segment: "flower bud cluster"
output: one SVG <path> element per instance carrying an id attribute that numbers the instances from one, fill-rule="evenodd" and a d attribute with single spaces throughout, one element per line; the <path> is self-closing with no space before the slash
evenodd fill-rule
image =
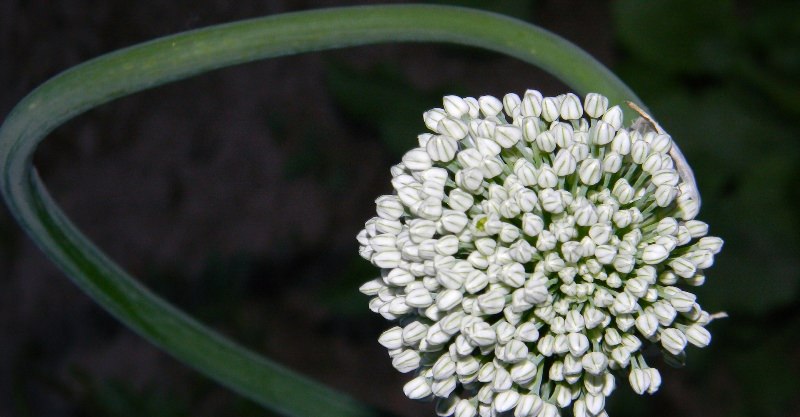
<path id="1" fill-rule="evenodd" d="M 707 235 L 708 225 L 694 218 L 699 208 L 692 185 L 683 180 L 674 166 L 671 137 L 646 128 L 625 128 L 621 109 L 599 94 L 588 94 L 582 102 L 574 93 L 548 98 L 531 89 L 521 96 L 445 97 L 443 106 L 424 113 L 424 122 L 431 132 L 418 136 L 419 146 L 407 152 L 391 170 L 394 193 L 376 199 L 377 213 L 359 234 L 360 255 L 381 269 L 381 275 L 359 289 L 371 298 L 369 309 L 398 324 L 381 334 L 378 342 L 387 348 L 395 369 L 415 375 L 403 388 L 411 399 L 435 399 L 438 416 L 556 416 L 570 406 L 574 416 L 605 416 L 605 399 L 614 390 L 619 375 L 639 394 L 656 392 L 662 380 L 658 371 L 647 365 L 641 352 L 650 345 L 659 347 L 668 363 L 683 363 L 687 343 L 704 348 L 711 340 L 705 326 L 712 318 L 697 304 L 695 295 L 679 287 L 700 285 L 723 241 Z"/>

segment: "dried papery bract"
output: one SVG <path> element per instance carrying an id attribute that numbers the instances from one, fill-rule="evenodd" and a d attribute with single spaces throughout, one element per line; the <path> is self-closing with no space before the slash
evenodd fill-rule
<path id="1" fill-rule="evenodd" d="M 445 96 L 442 107 L 424 113 L 424 123 L 432 132 L 419 135 L 419 147 L 409 150 L 391 171 L 395 193 L 376 199 L 377 216 L 367 221 L 358 238 L 361 256 L 381 268 L 381 276 L 361 286 L 373 311 L 398 324 L 379 337 L 399 371 L 414 374 L 403 390 L 412 399 L 436 399 L 438 416 L 554 416 L 570 406 L 575 416 L 605 416 L 605 399 L 616 388 L 616 378 L 627 379 L 635 393 L 654 393 L 660 385 L 660 373 L 646 363 L 642 351 L 652 344 L 660 349 L 668 363 L 682 363 L 688 343 L 705 348 L 712 338 L 704 326 L 713 319 L 685 288 L 704 283 L 703 270 L 711 266 L 723 240 L 706 235 L 709 227 L 696 219 L 700 200 L 689 168 L 664 131 L 647 115 L 626 128 L 621 109 L 599 94 L 590 93 L 582 100 L 572 93 L 549 98 L 531 89 L 521 97 L 510 93 L 502 98 Z"/>

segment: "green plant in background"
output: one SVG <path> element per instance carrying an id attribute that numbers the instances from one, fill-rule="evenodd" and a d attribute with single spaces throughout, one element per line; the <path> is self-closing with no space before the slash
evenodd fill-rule
<path id="1" fill-rule="evenodd" d="M 552 34 L 520 21 L 473 10 L 428 6 L 383 6 L 324 10 L 276 16 L 203 29 L 165 38 L 106 55 L 61 74 L 34 91 L 15 108 L 0 130 L 0 187 L 13 215 L 48 256 L 72 278 L 74 282 L 106 309 L 137 332 L 184 362 L 260 404 L 287 415 L 377 415 L 376 411 L 326 387 L 308 380 L 221 337 L 182 313 L 137 283 L 79 232 L 54 203 L 32 166 L 32 155 L 39 142 L 56 127 L 86 110 L 119 97 L 210 70 L 263 58 L 338 47 L 397 41 L 440 41 L 480 47 L 504 53 L 540 66 L 560 78 L 581 94 L 593 91 L 602 93 L 615 103 L 627 100 L 639 102 L 635 95 L 610 72 L 574 46 Z"/>

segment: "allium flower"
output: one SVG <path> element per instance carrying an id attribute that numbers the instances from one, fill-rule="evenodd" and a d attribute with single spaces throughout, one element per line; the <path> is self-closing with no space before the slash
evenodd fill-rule
<path id="1" fill-rule="evenodd" d="M 643 119 L 625 128 L 621 109 L 599 94 L 588 94 L 583 102 L 573 93 L 550 98 L 530 89 L 523 97 L 508 93 L 502 101 L 488 95 L 477 99 L 445 96 L 443 106 L 424 113 L 424 122 L 432 132 L 419 135 L 419 147 L 410 150 L 392 170 L 394 194 L 377 198 L 377 216 L 369 220 L 358 236 L 360 255 L 381 269 L 381 275 L 359 289 L 371 298 L 369 308 L 398 324 L 379 336 L 398 370 L 416 375 L 403 388 L 411 399 L 435 399 L 438 416 L 555 416 L 570 406 L 575 416 L 605 416 L 605 399 L 616 387 L 615 375 L 627 379 L 636 393 L 654 393 L 662 381 L 659 372 L 646 364 L 643 351 L 650 347 L 660 349 L 668 363 L 683 363 L 687 342 L 702 348 L 710 343 L 710 334 L 704 327 L 712 318 L 695 302 L 695 295 L 677 287 L 700 285 L 723 241 L 707 235 L 707 224 L 694 219 L 700 206 L 693 180 L 680 175 L 683 161 L 671 157 L 672 140 L 655 125 Z"/>

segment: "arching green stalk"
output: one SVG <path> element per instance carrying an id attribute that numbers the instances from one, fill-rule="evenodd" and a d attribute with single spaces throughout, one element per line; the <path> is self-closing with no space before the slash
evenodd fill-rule
<path id="1" fill-rule="evenodd" d="M 618 78 L 582 50 L 551 33 L 521 21 L 490 13 L 454 7 L 405 5 L 329 9 L 280 15 L 205 28 L 163 38 L 105 55 L 68 70 L 40 86 L 18 104 L 0 129 L 0 187 L 12 214 L 41 249 L 82 289 L 107 310 L 138 333 L 182 361 L 241 394 L 269 408 L 290 416 L 375 416 L 377 412 L 344 395 L 301 376 L 245 349 L 200 324 L 142 286 L 89 241 L 69 220 L 50 197 L 32 165 L 32 156 L 38 143 L 56 127 L 87 110 L 117 98 L 159 85 L 215 69 L 265 58 L 312 51 L 389 42 L 445 42 L 480 47 L 513 56 L 547 70 L 581 93 L 592 91 L 603 93 L 615 102 L 639 100 Z"/>

